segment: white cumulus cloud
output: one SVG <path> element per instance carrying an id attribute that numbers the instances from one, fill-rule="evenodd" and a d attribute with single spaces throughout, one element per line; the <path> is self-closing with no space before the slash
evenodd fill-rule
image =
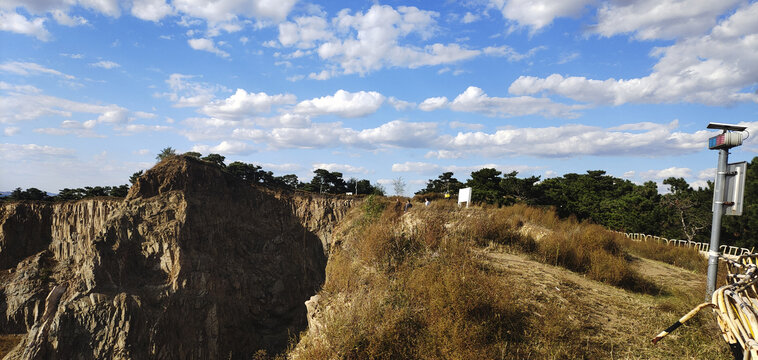
<path id="1" fill-rule="evenodd" d="M 713 105 L 727 105 L 739 102 L 758 102 L 758 94 L 744 90 L 758 83 L 758 67 L 743 65 L 758 63 L 758 21 L 758 2 L 743 6 L 722 20 L 706 35 L 681 39 L 672 45 L 655 49 L 651 55 L 660 57 L 650 74 L 641 78 L 600 80 L 577 76 L 563 76 L 555 73 L 547 77 L 521 76 L 510 85 L 509 92 L 516 95 L 529 95 L 543 92 L 563 96 L 584 103 L 621 105 L 627 103 L 671 103 L 686 102 Z"/>
<path id="2" fill-rule="evenodd" d="M 594 4 L 597 0 L 562 0 L 558 1 L 548 0 L 490 0 L 488 4 L 501 12 L 504 18 L 514 22 L 519 26 L 528 27 L 533 32 L 543 28 L 551 24 L 556 18 L 565 17 L 574 17 L 580 15 L 587 6 Z"/>
<path id="3" fill-rule="evenodd" d="M 669 168 L 657 170 L 650 170 L 642 172 L 639 175 L 640 178 L 647 180 L 662 180 L 666 179 L 670 177 L 681 178 L 689 178 L 692 174 L 692 170 L 688 168 L 674 167 L 669 167 Z"/>
<path id="4" fill-rule="evenodd" d="M 372 91 L 361 91 L 353 93 L 343 90 L 339 90 L 332 96 L 326 96 L 303 101 L 297 104 L 294 109 L 294 113 L 304 114 L 312 116 L 324 115 L 328 114 L 335 115 L 345 118 L 352 118 L 365 116 L 376 112 L 383 103 L 385 98 L 382 94 Z"/>
<path id="5" fill-rule="evenodd" d="M 433 97 L 425 99 L 422 103 L 418 106 L 420 110 L 425 111 L 432 111 L 440 109 L 448 105 L 448 101 L 447 97 Z"/>
<path id="6" fill-rule="evenodd" d="M 15 33 L 33 36 L 42 41 L 48 41 L 50 38 L 50 33 L 44 28 L 45 18 L 39 17 L 30 20 L 24 16 L 14 12 L 11 12 L 0 9 L 0 31 L 7 31 Z"/>
<path id="7" fill-rule="evenodd" d="M 529 96 L 511 97 L 489 97 L 480 87 L 469 86 L 465 91 L 457 96 L 449 105 L 452 110 L 466 112 L 476 112 L 484 114 L 488 116 L 498 116 L 502 117 L 532 115 L 540 115 L 546 117 L 574 118 L 578 116 L 574 111 L 582 108 L 579 106 L 575 106 L 556 103 L 547 98 L 538 98 Z"/>
<path id="8" fill-rule="evenodd" d="M 199 111 L 209 116 L 224 119 L 238 120 L 247 117 L 258 114 L 271 112 L 272 105 L 293 104 L 297 98 L 291 94 L 283 94 L 269 95 L 264 92 L 254 93 L 249 93 L 243 89 L 237 89 L 235 93 L 227 98 L 222 100 L 215 100 L 202 107 Z"/>
<path id="9" fill-rule="evenodd" d="M 329 21 L 319 16 L 298 17 L 292 22 L 283 23 L 279 27 L 279 41 L 282 46 L 304 49 L 315 49 L 320 58 L 338 67 L 346 74 L 358 73 L 362 74 L 388 67 L 415 68 L 425 66 L 454 63 L 478 56 L 482 51 L 466 48 L 456 43 L 446 44 L 434 43 L 417 46 L 402 45 L 401 40 L 411 35 L 419 36 L 423 40 L 430 38 L 436 31 L 437 26 L 435 18 L 440 15 L 436 12 L 421 10 L 415 7 L 403 6 L 394 7 L 383 5 L 374 5 L 365 12 L 352 13 L 346 8 Z M 334 74 L 331 72 L 313 73 L 312 78 L 325 78 Z"/>
<path id="10" fill-rule="evenodd" d="M 659 39 L 671 39 L 682 37 L 701 35 L 713 27 L 720 16 L 741 2 L 740 0 L 723 0 L 719 1 L 703 0 L 644 0 L 635 2 L 617 1 L 605 3 L 597 10 L 598 23 L 592 30 L 604 36 L 611 36 L 622 33 L 633 33 L 636 38 L 644 40 Z"/>
<path id="11" fill-rule="evenodd" d="M 196 145 L 192 147 L 192 151 L 203 153 L 217 153 L 223 155 L 245 155 L 250 154 L 257 151 L 255 147 L 247 143 L 239 141 L 226 141 L 226 140 L 214 146 L 204 145 Z"/>
<path id="12" fill-rule="evenodd" d="M 132 15 L 140 19 L 155 22 L 160 20 L 166 16 L 173 14 L 174 10 L 172 6 L 168 4 L 163 0 L 133 0 L 131 11 Z"/>
<path id="13" fill-rule="evenodd" d="M 206 38 L 195 38 L 191 39 L 188 39 L 188 43 L 192 49 L 210 52 L 225 58 L 230 56 L 229 53 L 219 49 L 216 45 L 212 39 Z"/>

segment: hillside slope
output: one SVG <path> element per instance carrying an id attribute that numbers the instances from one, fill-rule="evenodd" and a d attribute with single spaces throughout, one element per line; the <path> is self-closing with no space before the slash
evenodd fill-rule
<path id="1" fill-rule="evenodd" d="M 308 302 L 309 326 L 289 355 L 297 359 L 370 358 L 386 359 L 401 358 L 433 359 L 444 358 L 561 359 L 596 358 L 668 359 L 673 358 L 710 359 L 730 359 L 730 354 L 711 315 L 705 312 L 655 347 L 650 342 L 651 338 L 701 301 L 704 291 L 704 275 L 656 261 L 637 257 L 624 250 L 623 240 L 599 227 L 558 220 L 551 212 L 527 207 L 458 209 L 444 204 L 413 208 L 407 214 L 396 210 L 393 203 L 373 204 L 369 202 L 346 218 L 335 235 L 336 246 L 331 253 L 324 288 Z"/>

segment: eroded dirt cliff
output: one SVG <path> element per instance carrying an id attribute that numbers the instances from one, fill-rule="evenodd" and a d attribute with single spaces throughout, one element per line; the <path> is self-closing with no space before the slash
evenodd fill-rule
<path id="1" fill-rule="evenodd" d="M 323 281 L 332 225 L 346 214 L 354 201 L 315 195 L 283 193 L 251 186 L 211 165 L 193 158 L 177 157 L 160 163 L 140 178 L 123 201 L 100 199 L 52 204 L 32 203 L 9 203 L 0 208 L 0 315 L 0 332 L 28 334 L 6 358 L 248 358 L 259 349 L 277 352 L 286 345 L 288 338 L 306 327 L 305 301 L 318 290 Z"/>

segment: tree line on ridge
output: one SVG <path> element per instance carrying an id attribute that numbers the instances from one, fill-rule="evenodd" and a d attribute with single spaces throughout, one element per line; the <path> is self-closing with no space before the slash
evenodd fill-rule
<path id="1" fill-rule="evenodd" d="M 694 188 L 682 178 L 669 177 L 662 182 L 668 186 L 669 193 L 659 194 L 657 184 L 651 180 L 639 185 L 628 180 L 607 175 L 604 170 L 590 170 L 583 174 L 571 173 L 558 177 L 542 179 L 538 176 L 518 178 L 518 172 L 503 173 L 493 168 L 485 168 L 472 172 L 464 183 L 456 179 L 453 172 L 444 172 L 436 178 L 428 180 L 425 188 L 416 193 L 417 198 L 428 198 L 434 201 L 453 201 L 461 188 L 472 187 L 472 202 L 503 206 L 519 203 L 535 206 L 553 207 L 560 217 L 574 217 L 580 221 L 590 221 L 618 231 L 643 233 L 671 238 L 709 242 L 713 183 L 709 181 L 706 187 Z M 342 173 L 319 169 L 313 170 L 314 176 L 309 182 L 301 182 L 295 174 L 277 176 L 258 165 L 236 161 L 226 165 L 224 156 L 217 154 L 203 155 L 195 151 L 182 154 L 211 163 L 247 182 L 270 187 L 319 193 L 338 194 L 344 193 L 385 195 L 384 187 L 364 179 L 352 178 L 345 180 Z M 743 216 L 724 216 L 722 223 L 722 243 L 749 248 L 758 245 L 758 157 L 754 157 L 747 168 Z M 114 186 L 100 186 L 71 189 L 65 188 L 52 196 L 36 188 L 23 189 L 17 188 L 8 196 L 0 200 L 74 200 L 101 196 L 124 197 L 128 191 L 129 184 Z M 158 153 L 157 160 L 176 155 L 175 150 L 169 147 Z M 138 171 L 128 179 L 133 185 L 144 171 Z"/>

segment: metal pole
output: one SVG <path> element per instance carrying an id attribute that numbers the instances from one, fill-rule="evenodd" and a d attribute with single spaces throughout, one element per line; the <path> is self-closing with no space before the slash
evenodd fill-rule
<path id="1" fill-rule="evenodd" d="M 720 149 L 717 169 L 717 173 L 714 186 L 714 200 L 712 224 L 712 228 L 710 241 L 706 293 L 705 301 L 710 301 L 713 293 L 716 288 L 717 272 L 718 268 L 719 246 L 724 197 L 724 189 L 728 158 L 728 149 Z"/>

